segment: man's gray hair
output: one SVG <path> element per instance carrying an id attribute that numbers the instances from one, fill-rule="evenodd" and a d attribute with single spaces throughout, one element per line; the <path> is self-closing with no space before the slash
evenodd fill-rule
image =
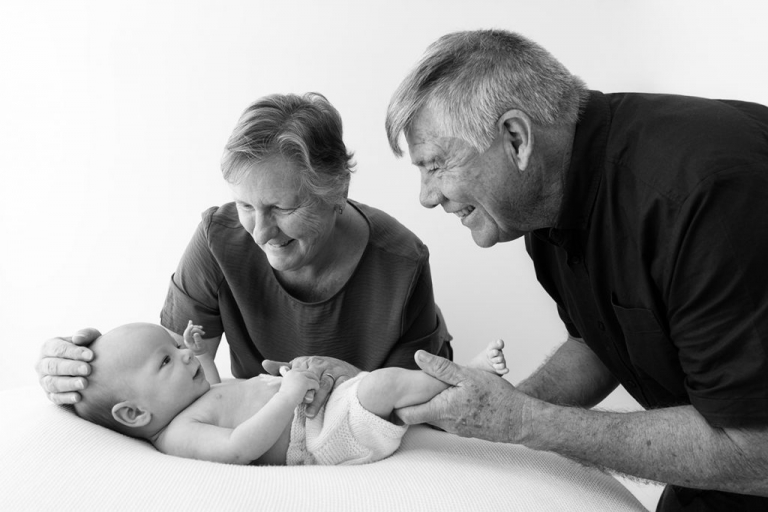
<path id="1" fill-rule="evenodd" d="M 442 129 L 446 135 L 461 138 L 481 152 L 490 146 L 496 135 L 496 123 L 502 114 L 511 109 L 518 109 L 530 116 L 534 123 L 542 126 L 574 123 L 578 118 L 580 107 L 588 92 L 584 82 L 572 74 L 544 48 L 518 34 L 501 30 L 482 30 L 451 33 L 440 38 L 428 47 L 425 54 L 394 93 L 387 110 L 386 129 L 390 146 L 395 155 L 402 156 L 399 140 L 400 134 L 408 130 L 416 114 L 425 106 L 435 109 L 442 118 Z"/>

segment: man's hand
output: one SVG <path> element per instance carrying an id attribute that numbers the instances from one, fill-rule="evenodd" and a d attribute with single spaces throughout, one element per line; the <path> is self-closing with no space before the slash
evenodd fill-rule
<path id="1" fill-rule="evenodd" d="M 87 363 L 93 359 L 93 352 L 86 347 L 102 334 L 95 328 L 86 328 L 78 331 L 71 337 L 61 338 L 52 338 L 44 342 L 35 368 L 38 374 L 39 383 L 52 402 L 58 404 L 71 404 L 79 401 L 81 397 L 77 390 L 83 389 L 89 384 L 85 377 L 91 373 L 91 366 Z"/>
<path id="2" fill-rule="evenodd" d="M 523 428 L 522 422 L 524 411 L 531 398 L 516 390 L 514 386 L 507 381 L 488 371 L 463 367 L 441 357 L 430 354 L 424 351 L 418 351 L 415 358 L 418 365 L 424 372 L 451 386 L 426 403 L 397 410 L 397 415 L 407 424 L 429 423 L 449 432 L 465 437 L 473 437 L 498 442 L 519 442 Z"/>
<path id="3" fill-rule="evenodd" d="M 306 370 L 312 372 L 318 377 L 319 387 L 315 392 L 314 400 L 306 406 L 305 415 L 310 418 L 314 417 L 327 400 L 330 392 L 342 383 L 360 373 L 359 369 L 350 364 L 336 358 L 319 356 L 303 356 L 294 359 L 289 363 L 278 362 L 269 360 L 263 361 L 262 365 L 266 371 L 273 375 L 279 375 L 280 367 L 286 366 L 291 369 Z"/>

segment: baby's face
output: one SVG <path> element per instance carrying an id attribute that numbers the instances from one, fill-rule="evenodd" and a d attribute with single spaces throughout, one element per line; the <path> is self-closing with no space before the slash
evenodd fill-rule
<path id="1" fill-rule="evenodd" d="M 122 383 L 128 399 L 133 400 L 151 412 L 154 420 L 166 423 L 211 388 L 199 362 L 189 349 L 179 347 L 174 340 L 162 327 L 152 324 L 131 324 L 116 329 L 104 336 L 128 337 L 111 344 L 106 354 L 98 354 L 99 358 L 109 358 L 114 363 L 109 365 L 116 373 L 114 381 Z"/>

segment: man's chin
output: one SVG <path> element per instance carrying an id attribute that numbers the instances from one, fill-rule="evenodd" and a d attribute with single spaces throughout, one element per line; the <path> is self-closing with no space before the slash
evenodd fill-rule
<path id="1" fill-rule="evenodd" d="M 495 245 L 499 241 L 497 236 L 488 234 L 488 233 L 472 231 L 472 237 L 477 246 L 484 248 L 489 248 Z"/>
<path id="2" fill-rule="evenodd" d="M 492 233 L 471 231 L 472 237 L 477 246 L 484 248 L 488 248 L 492 247 L 498 243 L 502 243 L 515 240 L 525 235 L 523 232 L 507 233 L 508 232 L 500 233 Z"/>

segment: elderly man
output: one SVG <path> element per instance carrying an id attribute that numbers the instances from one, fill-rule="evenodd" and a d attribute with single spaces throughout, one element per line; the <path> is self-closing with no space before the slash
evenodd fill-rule
<path id="1" fill-rule="evenodd" d="M 478 246 L 487 247 L 524 237 L 540 283 L 555 301 L 570 336 L 550 359 L 516 388 L 506 381 L 419 351 L 416 357 L 421 369 L 453 386 L 424 405 L 407 409 L 400 415 L 409 423 L 429 422 L 457 434 L 553 451 L 589 464 L 668 484 L 658 510 L 768 510 L 768 108 L 750 103 L 652 94 L 605 94 L 589 90 L 544 49 L 519 35 L 501 31 L 452 33 L 436 41 L 396 91 L 389 107 L 386 126 L 392 150 L 400 156 L 399 135 L 404 133 L 412 161 L 421 173 L 420 203 L 457 215 Z M 613 413 L 590 410 L 620 384 L 647 410 L 639 412 Z"/>

